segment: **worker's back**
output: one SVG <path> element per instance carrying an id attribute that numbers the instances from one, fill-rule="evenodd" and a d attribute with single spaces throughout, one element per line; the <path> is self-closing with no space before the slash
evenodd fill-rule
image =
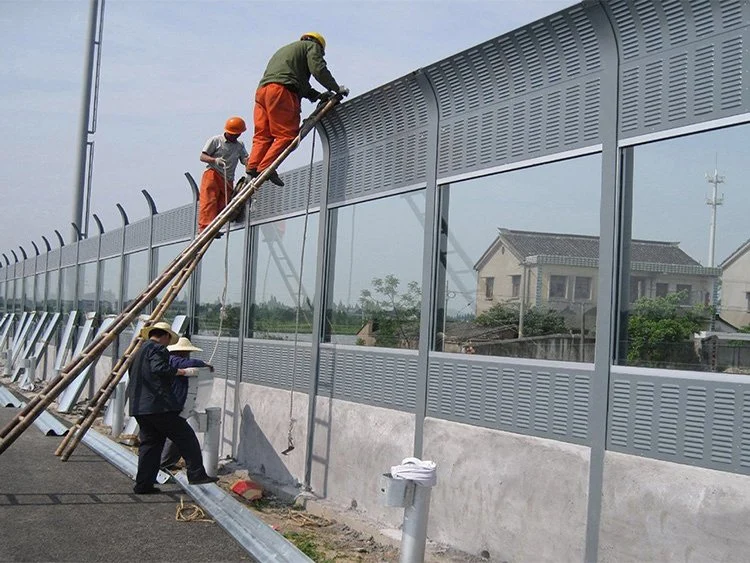
<path id="1" fill-rule="evenodd" d="M 280 48 L 270 59 L 260 83 L 259 87 L 272 83 L 281 84 L 303 97 L 308 97 L 312 88 L 309 81 L 311 74 L 326 88 L 333 91 L 338 91 L 338 85 L 329 72 L 325 61 L 322 47 L 317 42 L 299 40 Z"/>

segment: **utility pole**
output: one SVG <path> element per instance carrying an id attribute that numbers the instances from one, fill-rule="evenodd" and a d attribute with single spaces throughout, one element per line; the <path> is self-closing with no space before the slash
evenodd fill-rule
<path id="1" fill-rule="evenodd" d="M 93 135 L 96 129 L 101 51 L 101 46 L 105 0 L 101 0 L 101 11 L 99 7 L 99 0 L 90 0 L 87 37 L 80 116 L 79 117 L 79 146 L 77 164 L 76 182 L 74 190 L 72 223 L 78 227 L 83 238 L 87 238 L 90 212 L 91 184 L 94 144 L 93 140 L 89 140 L 89 135 Z M 73 226 L 71 240 L 78 240 L 78 234 Z M 94 70 L 94 58 L 96 50 L 96 67 Z"/>
<path id="2" fill-rule="evenodd" d="M 716 158 L 715 168 L 713 174 L 707 173 L 706 180 L 713 185 L 712 196 L 706 200 L 706 204 L 711 207 L 711 217 L 709 239 L 708 267 L 715 267 L 715 247 L 717 219 L 717 207 L 724 203 L 724 197 L 723 193 L 719 198 L 718 191 L 718 185 L 725 182 L 725 177 L 718 174 L 718 158 Z"/>

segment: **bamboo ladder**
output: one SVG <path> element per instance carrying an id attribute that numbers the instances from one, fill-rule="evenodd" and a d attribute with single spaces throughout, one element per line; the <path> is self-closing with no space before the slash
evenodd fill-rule
<path id="1" fill-rule="evenodd" d="M 337 94 L 324 103 L 320 103 L 308 118 L 303 121 L 299 134 L 274 162 L 255 179 L 247 182 L 239 181 L 237 192 L 228 205 L 201 234 L 188 245 L 144 291 L 115 318 L 110 328 L 98 336 L 60 371 L 41 392 L 28 401 L 26 405 L 0 432 L 0 455 L 8 448 L 87 366 L 97 359 L 122 331 L 128 328 L 142 310 L 148 306 L 169 283 L 173 282 L 148 321 L 147 326 L 162 316 L 199 262 L 221 228 L 233 217 L 286 158 L 295 150 L 314 127 L 342 98 L 343 94 Z M 129 347 L 117 363 L 105 382 L 89 403 L 83 414 L 56 453 L 67 460 L 104 405 L 128 367 L 135 352 L 142 342 L 138 337 Z"/>

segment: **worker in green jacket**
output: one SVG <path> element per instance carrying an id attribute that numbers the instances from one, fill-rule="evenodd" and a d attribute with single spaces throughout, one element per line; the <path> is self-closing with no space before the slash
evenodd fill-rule
<path id="1" fill-rule="evenodd" d="M 328 69 L 324 56 L 326 43 L 324 37 L 316 32 L 309 32 L 302 35 L 299 41 L 294 42 L 281 48 L 271 57 L 255 95 L 254 118 L 254 133 L 251 152 L 247 162 L 247 174 L 251 177 L 256 177 L 264 170 L 270 166 L 299 133 L 300 125 L 301 97 L 314 101 L 328 101 L 336 92 L 346 96 L 348 90 L 338 84 Z M 311 87 L 309 80 L 311 75 L 328 90 L 322 93 Z M 269 177 L 270 181 L 279 186 L 285 184 L 274 170 Z"/>

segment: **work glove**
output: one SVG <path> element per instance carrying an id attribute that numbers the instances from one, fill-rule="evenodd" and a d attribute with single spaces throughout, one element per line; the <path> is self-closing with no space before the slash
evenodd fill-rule
<path id="1" fill-rule="evenodd" d="M 199 375 L 199 368 L 198 368 L 192 367 L 194 368 L 186 368 L 183 370 L 185 376 L 195 376 Z"/>
<path id="2" fill-rule="evenodd" d="M 226 167 L 226 162 L 223 158 L 219 157 L 215 159 L 214 164 L 219 167 L 224 168 Z"/>
<path id="3" fill-rule="evenodd" d="M 343 96 L 341 97 L 345 97 L 348 96 L 350 92 L 348 88 L 340 84 L 337 94 Z"/>
<path id="4" fill-rule="evenodd" d="M 334 93 L 327 91 L 319 94 L 317 100 L 324 103 L 329 101 L 334 95 Z"/>

